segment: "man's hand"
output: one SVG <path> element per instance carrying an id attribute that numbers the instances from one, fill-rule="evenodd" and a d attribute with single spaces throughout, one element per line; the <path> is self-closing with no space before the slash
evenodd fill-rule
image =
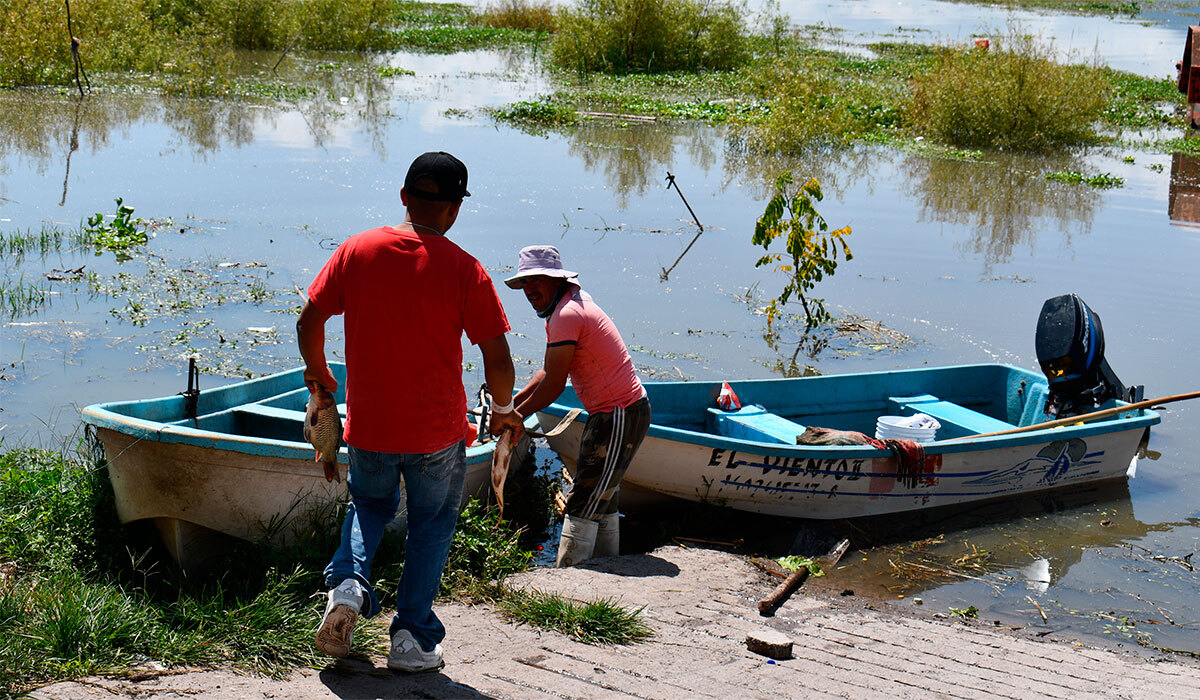
<path id="1" fill-rule="evenodd" d="M 311 393 L 315 393 L 320 386 L 331 393 L 336 393 L 338 388 L 338 384 L 327 364 L 316 368 L 306 366 L 303 375 L 306 385 Z"/>
<path id="2" fill-rule="evenodd" d="M 517 411 L 514 410 L 510 412 L 499 414 L 492 411 L 489 428 L 492 435 L 500 435 L 504 429 L 508 428 L 512 430 L 512 439 L 514 444 L 524 433 L 523 419 Z"/>

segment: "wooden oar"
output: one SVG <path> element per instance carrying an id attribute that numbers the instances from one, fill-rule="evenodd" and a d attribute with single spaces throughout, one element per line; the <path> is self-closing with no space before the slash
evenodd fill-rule
<path id="1" fill-rule="evenodd" d="M 943 441 L 947 442 L 965 439 L 997 436 L 1014 434 L 1096 420 L 1116 414 L 1148 408 L 1154 405 L 1158 405 L 1193 399 L 1200 398 L 1200 391 L 1145 400 L 1127 405 L 1101 410 L 1086 414 L 1058 419 L 1037 424 L 1000 431 L 981 434 L 956 437 Z"/>

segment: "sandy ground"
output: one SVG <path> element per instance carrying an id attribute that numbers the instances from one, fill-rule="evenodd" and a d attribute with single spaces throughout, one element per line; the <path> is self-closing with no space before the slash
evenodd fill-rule
<path id="1" fill-rule="evenodd" d="M 715 551 L 666 546 L 648 554 L 594 560 L 577 569 L 541 569 L 516 576 L 514 583 L 585 600 L 611 596 L 626 605 L 641 606 L 656 635 L 646 644 L 600 648 L 578 643 L 559 634 L 506 623 L 487 608 L 450 605 L 437 608 L 450 633 L 444 644 L 446 667 L 439 672 L 408 676 L 388 671 L 383 659 L 334 661 L 321 670 L 303 669 L 284 680 L 248 676 L 221 669 L 188 671 L 133 680 L 93 678 L 47 686 L 32 693 L 38 699 L 175 698 L 740 698 L 842 697 L 847 698 L 1200 698 L 1200 663 L 1191 659 L 1152 657 L 1035 638 L 1029 631 L 996 630 L 982 623 L 909 616 L 874 608 L 868 601 L 830 597 L 802 587 L 771 618 L 758 615 L 756 603 L 776 582 L 739 557 Z M 775 662 L 746 650 L 746 634 L 766 627 L 784 633 L 794 641 L 794 658 Z"/>

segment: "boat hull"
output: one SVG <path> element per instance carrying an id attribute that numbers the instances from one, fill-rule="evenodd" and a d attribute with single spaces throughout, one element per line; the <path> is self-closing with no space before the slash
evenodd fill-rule
<path id="1" fill-rule="evenodd" d="M 1121 479 L 1132 473 L 1139 447 L 1159 418 L 1153 411 L 1136 410 L 1101 421 L 1007 435 L 990 435 L 993 430 L 1044 422 L 1045 378 L 1023 369 L 1001 365 L 968 365 L 822 377 L 731 382 L 747 409 L 741 415 L 714 408 L 722 382 L 646 383 L 655 419 L 622 482 L 667 496 L 765 514 L 817 519 L 856 518 L 995 499 Z M 914 411 L 938 412 L 943 417 L 938 440 L 925 444 L 923 472 L 913 485 L 898 477 L 897 458 L 890 450 L 864 445 L 799 445 L 796 437 L 811 425 L 868 433 L 880 415 L 902 415 Z M 565 431 L 549 440 L 568 470 L 573 470 L 586 417 L 584 413 Z M 569 388 L 558 401 L 537 415 L 543 430 L 557 423 L 566 412 L 580 404 Z"/>
<path id="2" fill-rule="evenodd" d="M 1054 441 L 979 451 L 927 455 L 926 473 L 915 488 L 904 487 L 896 477 L 896 459 L 891 456 L 868 456 L 860 452 L 826 457 L 784 456 L 746 446 L 744 450 L 716 448 L 648 435 L 622 481 L 665 496 L 763 514 L 816 519 L 841 519 L 902 512 L 1004 497 L 1127 478 L 1145 430 L 1137 428 L 1078 441 Z M 583 427 L 579 423 L 549 440 L 552 448 L 563 457 L 568 469 L 574 471 L 574 458 L 564 455 L 577 455 Z M 542 422 L 543 430 L 557 423 L 557 418 L 547 415 Z M 1081 459 L 1072 458 L 1083 449 Z"/>
<path id="3" fill-rule="evenodd" d="M 300 369 L 201 393 L 202 415 L 196 420 L 183 419 L 181 397 L 88 406 L 83 416 L 104 450 L 119 519 L 126 524 L 144 522 L 153 524 L 169 552 L 185 571 L 199 571 L 212 556 L 228 549 L 229 538 L 286 545 L 317 527 L 338 527 L 337 510 L 346 499 L 347 449 L 342 447 L 337 457 L 341 482 L 326 482 L 322 463 L 314 460 L 314 448 L 299 441 L 303 402 L 306 395 Z M 468 447 L 464 499 L 485 494 L 490 487 L 491 443 Z M 407 512 L 401 489 L 402 502 L 390 529 L 404 530 Z M 516 447 L 514 460 L 530 452 L 528 437 Z"/>

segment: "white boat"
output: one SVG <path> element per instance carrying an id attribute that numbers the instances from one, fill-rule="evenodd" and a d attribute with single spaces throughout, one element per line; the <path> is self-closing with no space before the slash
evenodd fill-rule
<path id="1" fill-rule="evenodd" d="M 156 526 L 169 551 L 185 570 L 195 569 L 224 545 L 226 536 L 252 541 L 287 542 L 301 528 L 346 498 L 345 482 L 349 454 L 343 445 L 338 455 L 341 482 L 326 482 L 321 462 L 314 461 L 314 448 L 303 440 L 302 429 L 308 395 L 300 368 L 217 388 L 152 399 L 96 404 L 83 409 L 82 421 L 93 428 L 104 449 L 119 517 L 124 524 L 147 520 Z M 464 497 L 484 493 L 490 486 L 489 472 L 495 441 L 467 448 L 467 477 Z M 337 401 L 344 417 L 345 366 L 339 363 L 330 366 L 340 385 Z M 402 525 L 405 512 L 403 506 L 395 524 Z M 517 455 L 528 453 L 527 443 L 516 450 Z"/>
<path id="2" fill-rule="evenodd" d="M 1044 375 L 996 363 L 868 373 L 729 382 L 744 408 L 726 412 L 715 406 L 723 382 L 646 382 L 653 415 L 651 429 L 622 482 L 668 496 L 759 513 L 814 519 L 854 518 L 977 501 L 1121 479 L 1132 473 L 1138 449 L 1160 417 L 1151 410 L 1135 409 L 1094 422 L 994 436 L 988 434 L 1041 423 L 1054 417 L 1045 413 L 1048 383 Z M 825 446 L 797 444 L 797 437 L 810 426 L 874 434 L 879 416 L 930 415 L 941 424 L 934 441 L 923 445 L 924 461 L 914 479 L 891 450 L 865 445 Z M 550 438 L 550 445 L 572 470 L 587 413 L 583 413 L 560 435 Z M 557 402 L 537 415 L 543 427 L 552 426 L 580 402 L 569 386 Z M 1112 397 L 1102 407 L 1128 405 Z"/>

